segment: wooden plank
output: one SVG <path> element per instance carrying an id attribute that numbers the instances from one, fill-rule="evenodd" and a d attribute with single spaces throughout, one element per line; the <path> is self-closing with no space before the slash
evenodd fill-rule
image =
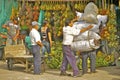
<path id="1" fill-rule="evenodd" d="M 20 44 L 21 45 L 11 45 L 5 46 L 4 50 L 5 56 L 5 58 L 10 57 L 20 56 L 24 56 L 26 53 L 26 49 L 24 45 Z"/>

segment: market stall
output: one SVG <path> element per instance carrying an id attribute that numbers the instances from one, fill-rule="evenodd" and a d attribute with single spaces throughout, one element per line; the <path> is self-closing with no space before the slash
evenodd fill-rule
<path id="1" fill-rule="evenodd" d="M 60 66 L 61 58 L 62 58 L 61 54 L 62 50 L 61 48 L 62 32 L 62 28 L 64 25 L 64 23 L 65 19 L 69 17 L 74 18 L 76 14 L 75 11 L 77 11 L 83 13 L 85 8 L 85 7 L 89 1 L 90 0 L 17 0 L 18 6 L 19 7 L 11 7 L 11 15 L 8 17 L 14 17 L 16 16 L 20 18 L 19 25 L 21 26 L 21 30 L 26 30 L 31 29 L 31 21 L 38 21 L 41 25 L 38 27 L 42 27 L 42 24 L 44 20 L 48 20 L 50 24 L 49 25 L 50 29 L 52 33 L 52 37 L 54 42 L 55 42 L 54 46 L 52 48 L 52 53 L 51 53 L 53 56 L 51 61 L 46 61 L 49 67 L 54 68 L 59 68 Z M 117 32 L 116 25 L 116 16 L 114 8 L 115 6 L 113 5 L 114 1 L 115 0 L 93 0 L 98 7 L 99 9 L 99 15 L 106 15 L 109 17 L 104 29 L 102 33 L 101 34 L 102 39 L 105 40 L 106 45 L 103 46 L 105 46 L 103 52 L 100 50 L 98 51 L 97 56 L 97 66 L 106 66 L 111 62 L 113 62 L 113 55 L 118 47 L 118 42 L 116 32 Z M 112 51 L 110 50 L 113 49 Z M 81 65 L 80 63 L 79 66 Z"/>

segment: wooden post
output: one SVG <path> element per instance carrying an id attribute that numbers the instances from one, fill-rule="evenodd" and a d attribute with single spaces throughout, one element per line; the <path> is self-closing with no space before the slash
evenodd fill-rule
<path id="1" fill-rule="evenodd" d="M 119 1 L 119 8 L 120 6 L 120 0 Z"/>
<path id="2" fill-rule="evenodd" d="M 108 0 L 108 8 L 110 11 L 110 0 Z"/>
<path id="3" fill-rule="evenodd" d="M 99 8 L 102 8 L 102 0 L 99 0 Z"/>
<path id="4" fill-rule="evenodd" d="M 102 7 L 104 10 L 104 0 L 102 0 Z"/>
<path id="5" fill-rule="evenodd" d="M 105 5 L 105 10 L 107 8 L 106 1 L 107 0 L 104 0 L 104 5 L 105 3 L 104 7 Z"/>

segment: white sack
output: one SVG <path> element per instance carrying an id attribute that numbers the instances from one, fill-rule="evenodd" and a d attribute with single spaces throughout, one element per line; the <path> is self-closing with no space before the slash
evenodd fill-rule
<path id="1" fill-rule="evenodd" d="M 76 11 L 76 16 L 80 18 L 79 19 L 82 17 L 83 13 Z"/>
<path id="2" fill-rule="evenodd" d="M 108 16 L 106 15 L 102 15 L 98 14 L 97 16 L 98 22 L 103 22 L 101 23 L 106 24 L 108 19 Z M 83 13 L 76 11 L 76 15 L 80 18 L 82 17 Z"/>
<path id="3" fill-rule="evenodd" d="M 99 40 L 101 37 L 96 33 L 92 31 L 86 31 L 82 33 L 81 33 L 77 36 L 74 37 L 74 43 L 76 41 L 87 40 L 94 39 Z"/>
<path id="4" fill-rule="evenodd" d="M 108 19 L 108 16 L 106 15 L 97 15 L 97 18 L 99 22 L 102 22 L 102 24 L 106 24 Z"/>
<path id="5" fill-rule="evenodd" d="M 81 20 L 83 20 L 89 23 L 96 23 L 94 24 L 98 23 L 97 15 L 98 13 L 98 9 L 96 5 L 92 2 L 88 3 L 84 10 L 83 16 L 82 16 Z"/>
<path id="6" fill-rule="evenodd" d="M 72 50 L 77 51 L 82 51 L 80 52 L 86 51 L 90 51 L 94 49 L 97 49 L 101 46 L 96 46 L 94 43 L 94 39 L 92 39 L 88 41 L 88 40 L 81 41 L 73 42 L 71 45 Z"/>
<path id="7" fill-rule="evenodd" d="M 90 25 L 94 25 L 92 26 L 94 27 L 89 30 L 97 33 L 99 33 L 99 31 L 100 21 L 98 24 L 94 24 L 86 23 L 85 21 L 81 21 L 80 22 L 76 22 L 73 24 L 73 28 L 74 26 L 77 30 L 78 29 L 82 30 L 80 29 L 85 28 L 89 26 Z"/>

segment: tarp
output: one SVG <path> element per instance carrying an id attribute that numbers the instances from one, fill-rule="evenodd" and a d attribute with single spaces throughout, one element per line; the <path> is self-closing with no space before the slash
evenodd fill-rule
<path id="1" fill-rule="evenodd" d="M 0 0 L 0 32 L 4 32 L 4 28 L 3 30 L 2 26 L 6 21 L 10 19 L 11 11 L 12 11 L 12 7 L 18 8 L 16 7 L 18 7 L 18 3 L 17 0 Z"/>
<path id="2" fill-rule="evenodd" d="M 40 25 L 40 28 L 42 26 L 44 18 L 45 18 L 44 13 L 45 15 L 45 11 L 44 10 L 40 10 L 39 17 L 38 23 L 39 21 Z"/>

